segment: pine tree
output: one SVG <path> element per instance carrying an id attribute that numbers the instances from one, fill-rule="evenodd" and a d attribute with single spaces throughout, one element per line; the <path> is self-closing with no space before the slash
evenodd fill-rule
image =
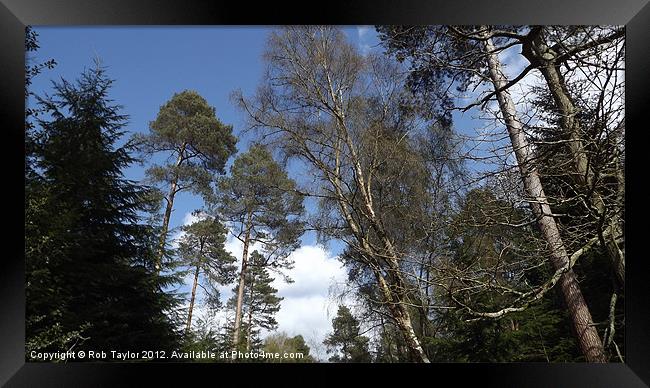
<path id="1" fill-rule="evenodd" d="M 498 54 L 506 48 L 521 43 L 523 51 L 534 37 L 521 35 L 526 28 L 518 26 L 468 26 L 464 27 L 444 26 L 419 27 L 385 26 L 378 29 L 388 51 L 401 61 L 408 59 L 411 66 L 409 82 L 412 91 L 421 97 L 428 109 L 442 120 L 450 121 L 454 103 L 453 95 L 449 92 L 452 85 L 462 92 L 477 88 L 480 84 L 489 83 L 491 90 L 475 103 L 459 108 L 467 110 L 474 106 L 485 106 L 490 99 L 497 97 L 500 115 L 510 141 L 524 189 L 541 234 L 547 243 L 550 264 L 559 275 L 558 284 L 573 322 L 575 334 L 586 360 L 590 362 L 606 362 L 604 349 L 588 306 L 575 273 L 570 267 L 572 254 L 567 251 L 567 247 L 550 207 L 551 199 L 546 195 L 537 166 L 540 162 L 525 130 L 523 122 L 508 88 L 538 66 L 532 64 L 524 69 L 521 74 L 511 80 L 505 76 Z M 476 77 L 478 73 L 486 76 Z"/>
<path id="2" fill-rule="evenodd" d="M 154 228 L 140 223 L 140 213 L 148 209 L 149 189 L 124 178 L 122 171 L 133 162 L 131 145 L 118 146 L 127 117 L 120 113 L 121 106 L 113 105 L 108 95 L 112 82 L 98 64 L 94 69 L 86 70 L 74 84 L 65 80 L 54 84 L 54 95 L 38 98 L 40 107 L 48 116 L 38 121 L 41 136 L 36 146 L 36 170 L 40 175 L 41 183 L 38 191 L 31 194 L 27 204 L 26 248 L 27 346 L 46 350 L 66 350 L 72 347 L 97 350 L 126 349 L 136 351 L 144 349 L 170 349 L 176 347 L 178 335 L 168 314 L 177 302 L 175 296 L 161 291 L 172 279 L 155 277 L 151 270 L 156 246 Z M 46 333 L 53 330 L 58 334 L 73 333 L 72 337 L 50 341 Z"/>
<path id="3" fill-rule="evenodd" d="M 168 194 L 164 197 L 166 204 L 156 265 L 160 271 L 164 254 L 170 219 L 176 194 L 182 191 L 188 190 L 208 198 L 211 194 L 211 183 L 215 174 L 223 174 L 226 160 L 236 152 L 236 139 L 232 134 L 232 127 L 224 124 L 216 117 L 215 108 L 210 106 L 204 98 L 194 91 L 184 91 L 175 95 L 162 106 L 155 120 L 150 123 L 150 133 L 146 135 L 136 135 L 135 139 L 140 150 L 146 155 L 162 152 L 175 161 L 167 164 L 151 166 L 147 171 L 147 175 L 152 182 L 168 185 L 169 189 Z"/>
<path id="4" fill-rule="evenodd" d="M 193 272 L 193 282 L 186 326 L 186 335 L 191 329 L 192 315 L 195 303 L 197 287 L 200 281 L 202 288 L 208 292 L 208 301 L 219 302 L 219 295 L 218 286 L 227 284 L 233 281 L 235 277 L 236 267 L 233 263 L 237 260 L 225 250 L 225 245 L 227 231 L 223 225 L 214 217 L 195 212 L 194 214 L 203 217 L 198 221 L 185 226 L 181 229 L 185 233 L 179 242 L 179 255 L 181 260 L 178 264 L 187 267 L 189 272 Z"/>
<path id="5" fill-rule="evenodd" d="M 280 304 L 283 298 L 277 296 L 277 290 L 272 285 L 274 279 L 270 277 L 269 271 L 266 267 L 266 260 L 264 256 L 257 251 L 252 251 L 245 278 L 245 285 L 244 296 L 242 302 L 242 331 L 246 335 L 241 337 L 238 348 L 248 351 L 261 349 L 262 343 L 260 335 L 262 329 L 270 331 L 277 329 L 278 323 L 275 318 L 275 314 L 280 310 Z M 237 301 L 237 293 L 240 287 L 236 286 L 233 290 L 235 294 L 228 303 L 231 308 L 236 307 Z"/>
<path id="6" fill-rule="evenodd" d="M 242 309 L 246 284 L 246 275 L 249 265 L 248 251 L 251 244 L 260 244 L 262 252 L 265 256 L 263 266 L 269 266 L 275 269 L 290 268 L 292 263 L 288 258 L 289 254 L 299 246 L 299 238 L 302 233 L 302 225 L 300 218 L 304 211 L 302 198 L 295 190 L 296 184 L 273 158 L 271 154 L 263 145 L 252 145 L 248 151 L 237 158 L 230 170 L 230 176 L 222 179 L 219 183 L 218 202 L 219 214 L 239 231 L 234 233 L 243 244 L 242 265 L 239 278 L 239 285 L 236 291 L 236 307 L 233 336 L 233 344 L 239 343 L 242 320 Z"/>
<path id="7" fill-rule="evenodd" d="M 355 363 L 356 362 L 371 362 L 371 356 L 368 349 L 369 338 L 360 335 L 360 328 L 359 323 L 346 306 L 340 305 L 336 316 L 332 321 L 333 331 L 323 342 L 328 348 L 328 353 L 335 353 L 329 360 L 333 362 Z"/>

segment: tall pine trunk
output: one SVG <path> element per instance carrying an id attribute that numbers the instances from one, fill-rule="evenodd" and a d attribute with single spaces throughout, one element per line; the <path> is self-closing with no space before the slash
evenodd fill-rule
<path id="1" fill-rule="evenodd" d="M 191 323 L 194 304 L 195 303 L 196 291 L 198 283 L 199 274 L 200 270 L 201 260 L 203 253 L 204 245 L 204 241 L 205 240 L 201 239 L 199 251 L 199 257 L 198 257 L 195 271 L 193 284 L 190 303 L 187 322 L 186 331 L 186 335 L 189 334 L 191 327 Z"/>
<path id="2" fill-rule="evenodd" d="M 242 266 L 239 278 L 239 284 L 236 305 L 236 310 L 233 337 L 233 345 L 236 349 L 239 342 L 239 338 L 241 326 L 242 315 L 243 299 L 245 287 L 245 279 L 248 262 L 248 254 L 252 224 L 252 213 L 249 213 L 246 228 L 243 245 L 242 262 Z"/>
<path id="3" fill-rule="evenodd" d="M 246 351 L 249 352 L 251 347 L 252 324 L 253 310 L 254 278 L 255 277 L 251 277 L 249 300 L 248 317 L 247 336 L 246 347 Z"/>
<path id="4" fill-rule="evenodd" d="M 155 269 L 158 274 L 162 267 L 162 260 L 164 255 L 167 236 L 169 227 L 170 219 L 173 208 L 175 194 L 178 192 L 178 174 L 176 173 L 171 183 L 169 192 L 166 198 L 167 204 L 163 220 L 162 228 L 159 245 L 159 248 L 155 263 Z M 176 164 L 178 168 L 182 163 L 184 159 L 184 155 L 186 144 L 184 143 L 180 149 Z"/>
<path id="5" fill-rule="evenodd" d="M 523 54 L 530 62 L 538 67 L 548 86 L 553 100 L 558 111 L 561 125 L 568 133 L 570 137 L 568 143 L 575 169 L 574 177 L 583 193 L 592 193 L 590 199 L 597 212 L 599 217 L 604 217 L 606 212 L 606 205 L 601 195 L 594 187 L 594 172 L 586 152 L 583 139 L 583 130 L 577 118 L 579 111 L 572 99 L 566 85 L 566 82 L 560 71 L 559 66 L 556 62 L 557 54 L 542 41 L 538 29 L 531 33 L 529 44 L 524 46 Z M 623 289 L 625 285 L 625 257 L 624 252 L 618 245 L 616 240 L 624 235 L 621 221 L 617 214 L 607 218 L 605 230 L 600 230 L 600 238 L 606 248 L 618 282 Z"/>
<path id="6" fill-rule="evenodd" d="M 200 267 L 198 263 L 195 270 L 194 278 L 189 309 L 186 330 L 186 336 L 190 332 L 192 316 L 195 299 L 198 280 Z"/>
<path id="7" fill-rule="evenodd" d="M 553 217 L 538 174 L 536 170 L 531 164 L 533 157 L 532 152 L 521 123 L 517 117 L 515 106 L 512 99 L 507 91 L 501 91 L 496 94 L 501 112 L 505 121 L 509 136 L 516 156 L 526 192 L 531 199 L 531 206 L 538 220 L 538 224 L 549 247 L 553 267 L 557 270 L 568 265 L 569 259 L 556 223 Z M 603 345 L 595 327 L 588 307 L 584 299 L 574 272 L 570 269 L 560 277 L 560 289 L 570 315 L 580 348 L 588 362 L 606 362 Z M 487 38 L 484 42 L 490 77 L 496 90 L 502 89 L 508 82 L 504 75 L 491 38 Z"/>

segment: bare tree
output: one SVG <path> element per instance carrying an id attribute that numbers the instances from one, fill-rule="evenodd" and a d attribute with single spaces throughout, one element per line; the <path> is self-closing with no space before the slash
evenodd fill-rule
<path id="1" fill-rule="evenodd" d="M 413 359 L 422 362 L 429 362 L 415 333 L 406 303 L 411 286 L 403 271 L 404 255 L 395 244 L 396 239 L 387 228 L 385 214 L 379 211 L 375 192 L 376 178 L 387 156 L 382 134 L 387 128 L 409 128 L 408 116 L 401 114 L 398 108 L 403 84 L 397 71 L 376 60 L 364 58 L 346 41 L 339 30 L 327 27 L 289 27 L 271 34 L 265 56 L 268 65 L 267 82 L 261 85 L 255 97 L 248 100 L 239 95 L 238 100 L 250 118 L 252 127 L 260 130 L 266 140 L 279 146 L 287 156 L 301 159 L 311 165 L 318 186 L 301 190 L 304 195 L 319 199 L 322 211 L 314 227 L 325 236 L 343 240 L 354 253 L 354 258 L 372 273 L 383 303 L 404 337 Z M 400 143 L 398 138 L 391 141 L 393 145 Z"/>

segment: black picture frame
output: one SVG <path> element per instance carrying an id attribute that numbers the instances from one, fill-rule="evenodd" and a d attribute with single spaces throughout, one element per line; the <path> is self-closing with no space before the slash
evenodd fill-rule
<path id="1" fill-rule="evenodd" d="M 4 122 L 2 140 L 3 192 L 11 194 L 1 208 L 4 216 L 6 243 L 0 266 L 0 297 L 2 301 L 0 316 L 0 383 L 9 386 L 131 386 L 142 380 L 146 385 L 207 384 L 212 386 L 226 384 L 260 385 L 270 381 L 285 385 L 348 384 L 350 376 L 366 385 L 394 383 L 415 384 L 416 379 L 430 385 L 464 385 L 470 382 L 484 386 L 517 387 L 641 387 L 650 385 L 650 298 L 648 274 L 643 245 L 645 220 L 644 171 L 647 163 L 644 159 L 646 110 L 650 105 L 650 9 L 647 0 L 557 0 L 533 1 L 513 0 L 471 1 L 467 0 L 341 1 L 290 3 L 265 2 L 254 5 L 247 2 L 213 2 L 158 0 L 122 0 L 116 1 L 86 0 L 0 0 L 0 46 L 4 54 L 0 74 L 0 112 Z M 427 365 L 237 364 L 59 364 L 25 363 L 24 350 L 25 299 L 24 294 L 24 209 L 18 205 L 24 202 L 24 71 L 24 27 L 29 25 L 244 25 L 315 24 L 319 23 L 344 25 L 411 24 L 613 24 L 626 26 L 626 75 L 627 83 L 626 96 L 627 124 L 626 207 L 633 210 L 626 217 L 626 249 L 633 254 L 627 264 L 626 317 L 626 364 L 437 364 Z"/>

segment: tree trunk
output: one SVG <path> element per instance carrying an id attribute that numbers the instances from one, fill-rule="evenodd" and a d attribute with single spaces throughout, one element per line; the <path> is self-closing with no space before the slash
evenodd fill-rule
<path id="1" fill-rule="evenodd" d="M 411 353 L 416 361 L 428 363 L 429 361 L 421 346 L 412 326 L 410 314 L 403 304 L 403 293 L 398 291 L 396 295 L 390 288 L 378 267 L 370 266 L 377 280 L 380 291 L 391 315 L 395 320 L 400 331 L 403 335 Z M 341 188 L 340 175 L 339 148 L 337 145 L 336 162 L 334 177 L 331 181 L 338 199 L 338 204 L 342 214 L 356 239 L 360 244 L 363 250 L 362 254 L 375 259 L 380 256 L 369 243 L 347 207 L 348 203 Z M 366 202 L 367 218 L 371 223 L 373 229 L 377 231 L 387 251 L 390 258 L 386 260 L 391 267 L 390 270 L 393 275 L 394 279 L 398 281 L 397 288 L 401 288 L 403 284 L 399 271 L 398 260 L 391 242 L 385 235 L 375 216 L 371 202 Z M 357 166 L 357 179 L 363 183 L 363 175 L 361 168 Z M 363 195 L 366 201 L 370 200 L 370 195 Z M 348 141 L 348 146 L 352 147 L 351 142 Z M 363 185 L 359 183 L 364 192 Z"/>
<path id="2" fill-rule="evenodd" d="M 394 319 L 403 336 L 406 343 L 409 349 L 412 359 L 418 362 L 430 363 L 429 360 L 421 346 L 411 323 L 411 318 L 407 308 L 401 301 L 395 301 L 393 294 L 383 275 L 374 269 L 375 274 L 379 287 L 388 306 L 389 311 Z"/>
<path id="3" fill-rule="evenodd" d="M 255 278 L 251 277 L 250 292 L 249 296 L 248 321 L 247 334 L 246 351 L 248 352 L 250 351 L 251 343 L 252 326 L 253 304 L 253 295 L 254 279 Z"/>
<path id="4" fill-rule="evenodd" d="M 252 227 L 252 213 L 249 213 L 247 222 L 243 248 L 242 261 L 242 266 L 239 279 L 239 284 L 236 307 L 236 311 L 234 327 L 233 341 L 233 345 L 236 349 L 239 341 L 239 335 L 241 326 L 242 312 L 243 299 L 245 287 L 245 277 L 248 261 L 248 252 L 250 240 L 250 236 Z"/>
<path id="5" fill-rule="evenodd" d="M 194 278 L 189 309 L 186 330 L 186 335 L 189 334 L 191 326 L 192 314 L 195 300 L 196 292 L 198 281 L 200 266 L 198 263 L 195 270 Z"/>
<path id="6" fill-rule="evenodd" d="M 200 269 L 202 255 L 203 255 L 204 244 L 204 240 L 202 239 L 200 240 L 199 257 L 197 258 L 197 262 L 194 276 L 194 280 L 192 290 L 187 322 L 186 331 L 186 335 L 189 334 L 191 327 L 192 314 L 194 305 Z"/>
<path id="7" fill-rule="evenodd" d="M 167 198 L 167 204 L 163 220 L 162 230 L 160 238 L 158 255 L 156 256 L 155 267 L 156 272 L 159 273 L 162 266 L 162 261 L 164 254 L 171 214 L 173 209 L 174 197 L 178 190 L 178 180 L 179 178 L 177 173 L 175 173 L 174 178 L 171 182 L 171 186 Z M 178 168 L 182 163 L 184 159 L 184 155 L 186 144 L 184 143 L 180 149 L 176 164 Z"/>
<path id="8" fill-rule="evenodd" d="M 605 217 L 606 205 L 601 195 L 594 187 L 594 172 L 590 165 L 584 146 L 582 128 L 576 116 L 579 112 L 569 93 L 564 79 L 556 62 L 558 54 L 546 45 L 541 39 L 539 31 L 532 32 L 528 43 L 521 52 L 530 62 L 538 67 L 548 86 L 555 104 L 558 110 L 561 125 L 570 135 L 568 144 L 574 164 L 575 170 L 574 176 L 582 192 L 586 194 L 592 193 L 588 198 L 596 210 L 598 218 Z M 617 279 L 622 289 L 625 285 L 625 255 L 616 242 L 618 238 L 624 236 L 621 219 L 615 214 L 605 222 L 605 229 L 609 229 L 608 238 L 604 243 Z M 604 230 L 600 230 L 601 240 L 604 233 Z"/>
<path id="9" fill-rule="evenodd" d="M 533 211 L 538 219 L 538 224 L 549 247 L 553 266 L 557 270 L 568 265 L 569 259 L 546 197 L 537 171 L 531 164 L 533 157 L 529 144 L 525 136 L 521 122 L 517 119 L 515 106 L 507 90 L 497 93 L 498 101 L 518 163 L 526 192 L 531 198 L 531 204 Z M 574 272 L 570 269 L 562 275 L 559 282 L 561 292 L 570 314 L 580 349 L 588 362 L 606 362 L 602 343 L 595 327 L 588 307 L 584 299 Z M 496 90 L 503 88 L 507 83 L 491 39 L 487 38 L 484 42 L 490 76 Z"/>
<path id="10" fill-rule="evenodd" d="M 157 256 L 156 255 L 155 268 L 156 272 L 159 273 L 161 269 L 165 248 L 167 234 L 174 201 L 174 197 L 176 193 L 177 185 L 177 180 L 172 181 L 169 193 L 166 199 L 167 204 L 163 220 L 162 229 L 159 245 L 159 250 Z"/>

